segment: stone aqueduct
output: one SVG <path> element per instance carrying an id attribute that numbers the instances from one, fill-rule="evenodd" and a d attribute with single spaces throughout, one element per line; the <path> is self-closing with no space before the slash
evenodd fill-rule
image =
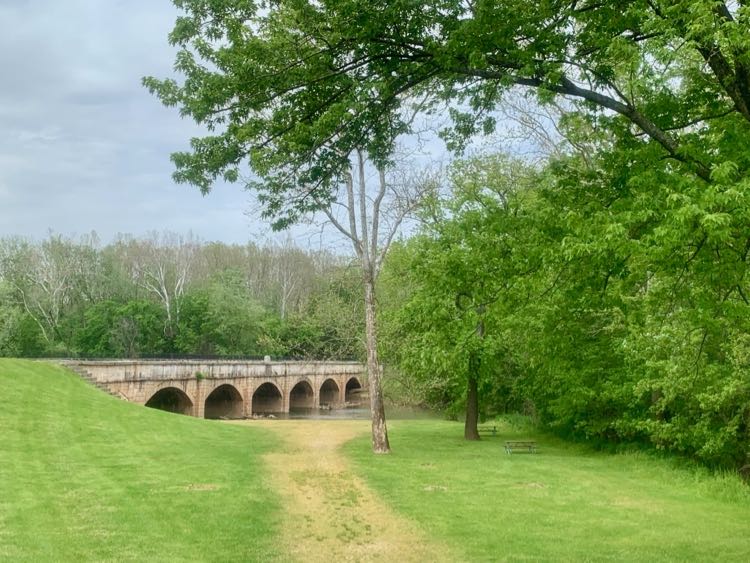
<path id="1" fill-rule="evenodd" d="M 287 413 L 291 410 L 335 407 L 356 402 L 365 382 L 364 365 L 354 362 L 272 362 L 267 357 L 265 361 L 153 360 L 74 361 L 65 363 L 97 386 L 124 400 L 169 411 L 204 418 L 242 418 L 260 414 Z"/>

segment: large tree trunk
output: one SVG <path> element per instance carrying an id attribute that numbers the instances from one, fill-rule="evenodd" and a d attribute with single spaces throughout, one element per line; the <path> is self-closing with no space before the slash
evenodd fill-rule
<path id="1" fill-rule="evenodd" d="M 371 271 L 364 267 L 364 288 L 366 327 L 367 370 L 368 374 L 372 429 L 372 447 L 374 453 L 390 453 L 390 447 L 388 439 L 381 385 L 381 376 L 377 350 L 376 310 L 374 279 Z"/>
<path id="2" fill-rule="evenodd" d="M 478 425 L 479 410 L 478 397 L 478 382 L 477 377 L 478 359 L 472 356 L 469 362 L 469 369 L 470 371 L 468 379 L 465 426 L 464 435 L 466 440 L 479 440 Z"/>

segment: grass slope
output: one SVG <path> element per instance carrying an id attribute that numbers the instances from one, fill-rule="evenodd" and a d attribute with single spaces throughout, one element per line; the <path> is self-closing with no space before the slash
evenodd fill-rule
<path id="1" fill-rule="evenodd" d="M 272 447 L 273 436 L 268 432 L 180 416 L 129 404 L 103 394 L 63 368 L 44 363 L 0 359 L 0 560 L 203 560 L 270 560 L 280 520 L 278 499 L 265 485 L 260 455 Z"/>
<path id="2" fill-rule="evenodd" d="M 462 440 L 463 425 L 442 421 L 398 421 L 389 426 L 393 455 L 372 457 L 369 440 L 364 437 L 347 444 L 346 451 L 370 485 L 400 513 L 419 522 L 430 536 L 440 539 L 464 554 L 467 561 L 535 560 L 696 561 L 750 561 L 750 491 L 733 476 L 712 476 L 697 470 L 678 469 L 667 461 L 644 455 L 606 455 L 503 425 L 500 436 L 473 443 Z M 536 438 L 540 445 L 540 454 L 504 454 L 504 439 Z"/>

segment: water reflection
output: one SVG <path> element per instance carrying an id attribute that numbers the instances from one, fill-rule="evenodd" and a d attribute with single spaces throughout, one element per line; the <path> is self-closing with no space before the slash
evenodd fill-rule
<path id="1" fill-rule="evenodd" d="M 354 408 L 336 409 L 299 408 L 291 409 L 289 413 L 277 413 L 275 416 L 280 419 L 301 420 L 330 420 L 335 419 L 358 420 L 370 419 L 370 413 L 369 408 L 361 407 L 352 407 Z"/>
<path id="2" fill-rule="evenodd" d="M 370 409 L 367 407 L 348 407 L 350 408 L 336 409 L 296 408 L 287 413 L 278 413 L 274 414 L 275 418 L 281 419 L 300 420 L 370 420 Z M 413 407 L 392 406 L 386 408 L 386 419 L 397 420 L 406 420 L 439 418 L 439 415 L 429 410 Z"/>

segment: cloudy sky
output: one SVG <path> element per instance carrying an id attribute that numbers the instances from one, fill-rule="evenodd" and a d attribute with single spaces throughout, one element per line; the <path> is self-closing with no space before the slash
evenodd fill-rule
<path id="1" fill-rule="evenodd" d="M 178 12 L 169 0 L 0 0 L 0 207 L 0 236 L 19 235 L 40 239 L 50 231 L 70 236 L 96 231 L 105 243 L 120 232 L 140 236 L 152 230 L 169 230 L 185 234 L 190 230 L 201 239 L 240 243 L 270 234 L 263 223 L 246 215 L 252 207 L 248 193 L 236 185 L 221 185 L 205 198 L 193 187 L 172 183 L 170 153 L 187 147 L 190 136 L 200 133 L 191 122 L 181 120 L 174 109 L 165 108 L 139 84 L 142 75 L 169 76 L 175 52 L 166 41 Z"/>

